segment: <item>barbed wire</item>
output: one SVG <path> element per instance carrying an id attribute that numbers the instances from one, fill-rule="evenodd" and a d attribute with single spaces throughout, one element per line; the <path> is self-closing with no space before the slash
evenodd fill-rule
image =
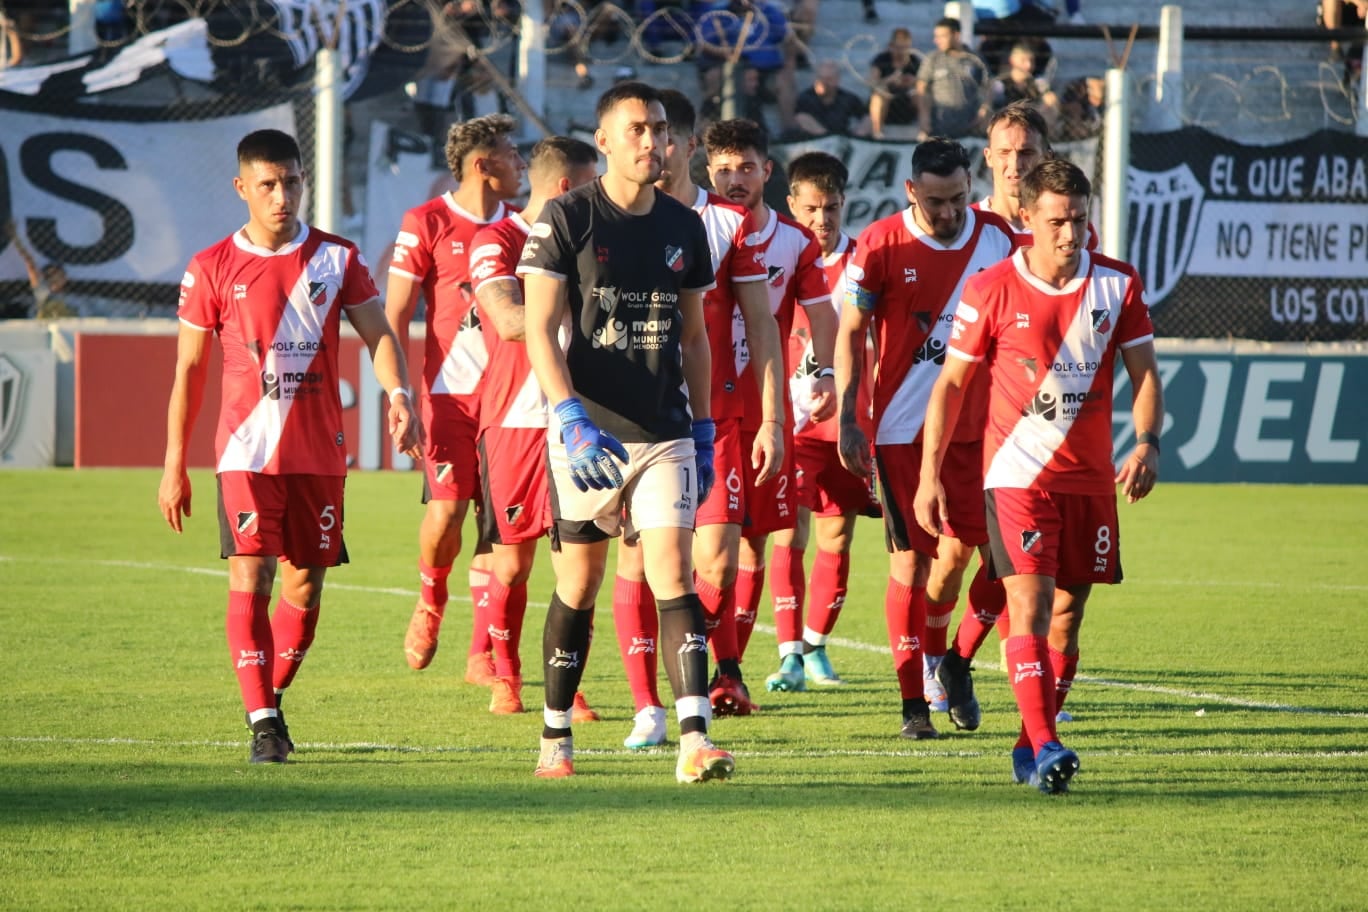
<path id="1" fill-rule="evenodd" d="M 696 17 L 678 6 L 663 5 L 639 18 L 632 9 L 607 0 L 541 0 L 538 26 L 545 56 L 601 65 L 620 64 L 627 59 L 664 68 L 690 60 L 725 59 L 767 49 L 782 48 L 786 58 L 834 58 L 854 89 L 874 90 L 869 74 L 871 59 L 885 48 L 884 40 L 870 31 L 843 35 L 821 24 L 804 26 L 805 37 L 789 26 L 777 37 L 765 15 L 740 17 L 730 9 L 711 9 Z M 1355 122 L 1356 92 L 1327 60 L 1317 62 L 1314 77 L 1299 80 L 1289 76 L 1288 69 L 1262 61 L 1232 61 L 1225 72 L 1214 71 L 1186 77 L 1181 101 L 1168 102 L 1184 123 L 1212 128 L 1237 123 L 1274 124 L 1294 121 L 1307 103 L 1317 103 L 1327 123 L 1351 127 Z M 520 10 L 515 0 L 390 0 L 385 4 L 379 45 L 397 52 L 416 55 L 444 46 L 487 57 L 503 52 L 521 38 Z M 263 35 L 298 42 L 301 28 L 320 28 L 303 17 L 291 24 L 281 13 L 282 6 L 307 7 L 307 0 L 131 0 L 125 5 L 129 18 L 125 37 L 99 40 L 101 48 L 118 48 L 175 22 L 198 17 L 211 23 L 206 39 L 216 48 L 232 49 Z M 70 22 L 7 16 L 26 43 L 50 45 L 70 35 Z M 1154 75 L 1132 79 L 1138 104 L 1163 107 L 1165 103 L 1154 100 Z M 334 15 L 341 0 L 318 0 L 314 17 Z M 1063 48 L 1056 48 L 1044 77 L 1057 73 Z M 0 0 L 0 15 L 6 15 L 6 4 Z"/>

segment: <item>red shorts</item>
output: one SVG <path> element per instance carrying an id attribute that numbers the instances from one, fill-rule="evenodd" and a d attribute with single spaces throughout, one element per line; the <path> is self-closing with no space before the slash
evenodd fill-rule
<path id="1" fill-rule="evenodd" d="M 915 520 L 914 501 L 919 485 L 923 448 L 919 442 L 910 444 L 888 444 L 875 446 L 879 480 L 883 495 L 886 535 L 890 550 L 911 550 L 932 556 L 937 556 L 935 539 L 919 527 Z M 949 444 L 941 470 L 941 483 L 945 491 L 948 517 L 943 533 L 971 546 L 978 546 L 988 541 L 982 483 L 982 441 Z"/>
<path id="2" fill-rule="evenodd" d="M 1036 574 L 1053 577 L 1059 587 L 1096 583 L 1113 584 L 1122 580 L 1119 546 L 1119 533 L 1115 494 L 1054 494 L 1032 489 L 998 488 L 985 492 L 990 539 L 990 574 L 994 579 L 1017 574 Z"/>
<path id="3" fill-rule="evenodd" d="M 741 445 L 742 434 L 739 419 L 721 419 L 716 422 L 715 455 L 714 459 L 715 479 L 714 486 L 707 499 L 699 508 L 696 515 L 696 528 L 710 525 L 729 524 L 742 525 L 745 514 L 742 493 L 749 455 L 748 451 L 743 453 Z"/>
<path id="4" fill-rule="evenodd" d="M 766 535 L 776 531 L 795 528 L 797 517 L 797 486 L 794 479 L 795 449 L 791 429 L 785 426 L 785 453 L 783 464 L 780 473 L 761 486 L 755 486 L 757 471 L 752 465 L 750 457 L 756 436 L 755 432 L 742 430 L 741 434 L 744 474 L 745 519 L 743 525 L 743 535 L 748 536 Z"/>
<path id="5" fill-rule="evenodd" d="M 976 547 L 988 541 L 983 482 L 983 440 L 960 442 L 952 441 L 947 448 L 940 475 L 947 502 L 948 520 L 943 530 L 943 534 L 957 539 L 967 545 Z"/>
<path id="6" fill-rule="evenodd" d="M 424 398 L 422 404 L 423 424 L 427 439 L 424 451 L 424 470 L 425 478 L 423 503 L 433 500 L 468 501 L 479 495 L 478 460 L 476 445 L 477 421 L 457 396 L 439 395 Z"/>
<path id="7" fill-rule="evenodd" d="M 478 442 L 480 473 L 482 484 L 482 508 L 479 512 L 481 540 L 492 544 L 511 545 L 543 537 L 551 525 L 546 436 L 545 428 L 513 428 L 494 427 L 485 429 Z"/>
<path id="8" fill-rule="evenodd" d="M 218 474 L 218 507 L 220 526 L 221 556 L 258 556 L 283 557 L 298 568 L 330 567 L 348 562 L 342 535 L 344 476 L 297 475 L 268 475 L 252 472 L 232 471 Z"/>
<path id="9" fill-rule="evenodd" d="M 798 503 L 818 516 L 837 516 L 861 512 L 869 505 L 870 497 L 869 488 L 864 480 L 848 471 L 841 462 L 837 443 L 808 437 L 797 437 L 795 441 L 794 461 Z"/>

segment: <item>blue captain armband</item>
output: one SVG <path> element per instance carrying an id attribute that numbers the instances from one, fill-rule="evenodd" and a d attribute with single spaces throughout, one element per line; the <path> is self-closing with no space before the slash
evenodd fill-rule
<path id="1" fill-rule="evenodd" d="M 876 298 L 874 292 L 854 284 L 847 284 L 844 304 L 865 312 L 871 311 L 875 308 Z"/>

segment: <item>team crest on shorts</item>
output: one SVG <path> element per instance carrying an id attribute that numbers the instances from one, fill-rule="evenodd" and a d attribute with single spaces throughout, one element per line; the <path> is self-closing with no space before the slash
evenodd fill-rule
<path id="1" fill-rule="evenodd" d="M 1041 542 L 1042 534 L 1039 530 L 1026 530 L 1021 533 L 1021 548 L 1024 553 L 1032 555 L 1038 555 L 1042 548 Z"/>
<path id="2" fill-rule="evenodd" d="M 245 511 L 237 513 L 236 528 L 239 535 L 248 536 L 256 534 L 257 529 L 258 513 L 254 511 Z"/>

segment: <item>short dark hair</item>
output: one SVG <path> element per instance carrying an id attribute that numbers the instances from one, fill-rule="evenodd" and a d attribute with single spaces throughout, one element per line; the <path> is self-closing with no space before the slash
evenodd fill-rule
<path id="1" fill-rule="evenodd" d="M 1020 204 L 1023 209 L 1032 209 L 1041 195 L 1051 193 L 1072 197 L 1079 196 L 1086 198 L 1091 197 L 1091 184 L 1083 170 L 1069 160 L 1061 158 L 1043 159 L 1020 181 Z"/>
<path id="2" fill-rule="evenodd" d="M 988 122 L 985 132 L 985 137 L 990 137 L 994 128 L 1003 123 L 1033 131 L 1040 137 L 1044 151 L 1049 152 L 1050 146 L 1048 124 L 1036 106 L 1028 101 L 1020 100 L 1007 105 L 994 113 Z"/>
<path id="3" fill-rule="evenodd" d="M 290 135 L 282 131 L 273 129 L 262 129 L 250 133 L 243 137 L 237 148 L 237 157 L 240 166 L 260 162 L 264 162 L 273 164 L 291 162 L 302 165 L 302 157 L 296 140 Z"/>
<path id="4" fill-rule="evenodd" d="M 638 81 L 625 81 L 616 84 L 605 91 L 600 97 L 596 105 L 596 121 L 601 123 L 607 114 L 625 100 L 638 100 L 648 105 L 662 100 L 660 91 L 646 83 Z"/>
<path id="5" fill-rule="evenodd" d="M 925 173 L 929 173 L 942 177 L 949 177 L 962 168 L 968 173 L 971 168 L 969 153 L 963 145 L 958 142 L 942 136 L 933 136 L 915 146 L 912 156 L 912 177 L 915 181 Z"/>
<path id="6" fill-rule="evenodd" d="M 789 162 L 786 170 L 791 194 L 797 196 L 799 184 L 809 184 L 822 193 L 844 195 L 849 175 L 847 167 L 840 159 L 826 152 L 813 151 L 799 155 Z"/>
<path id="7" fill-rule="evenodd" d="M 556 135 L 546 137 L 535 144 L 529 155 L 529 174 L 539 178 L 544 171 L 551 171 L 557 176 L 567 176 L 573 168 L 598 164 L 598 151 L 591 145 L 577 138 Z"/>
<path id="8" fill-rule="evenodd" d="M 500 138 L 513 132 L 517 124 L 511 116 L 504 114 L 491 114 L 454 124 L 449 128 L 445 148 L 445 157 L 451 174 L 458 182 L 463 179 L 462 170 L 464 158 L 473 151 L 492 152 Z"/>
<path id="9" fill-rule="evenodd" d="M 664 89 L 659 92 L 660 100 L 664 108 L 670 131 L 678 134 L 693 135 L 696 128 L 696 108 L 685 94 L 675 89 Z"/>
<path id="10" fill-rule="evenodd" d="M 759 153 L 762 158 L 768 158 L 768 139 L 763 127 L 751 120 L 739 118 L 714 122 L 705 130 L 704 141 L 705 149 L 708 156 L 724 152 L 742 152 L 748 149 L 753 149 Z"/>
<path id="11" fill-rule="evenodd" d="M 962 32 L 962 25 L 959 19 L 954 17 L 943 17 L 936 22 L 934 26 L 936 28 L 943 27 L 947 28 L 956 33 Z"/>

